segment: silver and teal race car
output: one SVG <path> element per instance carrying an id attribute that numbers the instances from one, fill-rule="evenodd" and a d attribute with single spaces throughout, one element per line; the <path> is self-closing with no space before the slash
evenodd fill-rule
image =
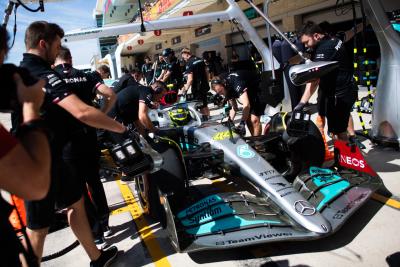
<path id="1" fill-rule="evenodd" d="M 177 104 L 169 108 L 156 111 L 149 115 L 155 123 L 161 126 L 159 131 L 153 139 L 147 139 L 153 153 L 157 153 L 163 160 L 158 159 L 156 169 L 151 173 L 136 177 L 135 183 L 140 202 L 145 213 L 160 221 L 167 232 L 173 246 L 179 253 L 201 250 L 225 249 L 243 246 L 280 241 L 297 241 L 321 238 L 331 234 L 338 230 L 354 212 L 362 206 L 382 183 L 380 179 L 367 164 L 356 146 L 338 142 L 335 146 L 336 163 L 329 167 L 321 167 L 324 156 L 324 145 L 318 129 L 310 120 L 309 115 L 304 113 L 288 114 L 278 114 L 271 121 L 272 127 L 267 135 L 259 137 L 243 137 L 235 133 L 232 122 L 223 122 L 220 117 L 203 121 L 201 116 L 194 107 L 186 104 Z"/>

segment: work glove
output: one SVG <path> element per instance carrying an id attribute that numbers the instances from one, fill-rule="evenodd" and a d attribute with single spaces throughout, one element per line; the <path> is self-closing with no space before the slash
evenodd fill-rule
<path id="1" fill-rule="evenodd" d="M 299 102 L 293 110 L 294 111 L 302 111 L 304 108 L 306 104 L 307 103 Z"/>
<path id="2" fill-rule="evenodd" d="M 245 136 L 246 132 L 246 128 L 245 123 L 244 121 L 241 121 L 238 126 L 235 127 L 235 132 L 241 136 Z"/>

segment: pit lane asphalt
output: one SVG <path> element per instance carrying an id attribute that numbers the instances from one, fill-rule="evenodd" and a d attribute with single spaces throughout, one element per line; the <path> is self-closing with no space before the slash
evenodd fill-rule
<path id="1" fill-rule="evenodd" d="M 166 235 L 159 225 L 142 215 L 134 191 L 134 182 L 129 183 L 125 186 L 120 186 L 118 179 L 106 180 L 104 184 L 110 208 L 114 211 L 109 219 L 114 235 L 107 239 L 108 243 L 117 246 L 120 251 L 118 257 L 112 266 L 260 266 L 301 267 L 312 266 L 320 267 L 341 266 L 400 266 L 400 240 L 398 232 L 398 223 L 400 219 L 400 214 L 399 210 L 372 199 L 353 215 L 337 233 L 324 239 L 302 242 L 281 242 L 230 250 L 208 251 L 188 254 L 175 252 Z M 392 204 L 399 204 L 398 200 L 400 195 L 400 153 L 391 149 L 373 147 L 367 139 L 362 142 L 368 147 L 364 152 L 367 160 L 383 179 L 386 189 L 394 195 Z M 76 240 L 69 227 L 47 235 L 44 251 L 45 256 L 61 250 Z M 58 258 L 42 263 L 42 266 L 89 266 L 89 260 L 82 247 L 78 246 L 68 253 Z M 355 111 L 353 115 L 357 130 L 361 128 Z M 0 120 L 7 125 L 8 116 L 1 115 Z M 364 120 L 368 123 L 371 115 L 363 115 Z M 384 190 L 379 190 L 381 195 L 385 194 Z"/>

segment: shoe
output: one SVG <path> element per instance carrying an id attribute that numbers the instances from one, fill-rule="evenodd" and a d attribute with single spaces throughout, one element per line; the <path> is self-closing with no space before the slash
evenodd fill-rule
<path id="1" fill-rule="evenodd" d="M 107 225 L 108 226 L 103 226 L 103 232 L 105 237 L 109 237 L 114 234 L 113 233 L 113 232 L 109 226 Z"/>
<path id="2" fill-rule="evenodd" d="M 130 182 L 134 181 L 134 177 L 129 176 L 125 175 L 121 175 L 120 182 L 124 184 L 128 183 L 126 182 Z"/>
<path id="3" fill-rule="evenodd" d="M 96 245 L 96 247 L 100 250 L 101 250 L 105 248 L 109 245 L 108 244 L 106 241 L 104 237 L 100 237 L 102 238 L 96 238 L 94 241 Z"/>
<path id="4" fill-rule="evenodd" d="M 110 265 L 111 263 L 116 257 L 118 253 L 118 251 L 117 247 L 113 246 L 114 247 L 111 247 L 107 250 L 102 250 L 101 253 L 100 257 L 97 260 L 93 261 L 90 262 L 90 267 L 106 267 Z"/>

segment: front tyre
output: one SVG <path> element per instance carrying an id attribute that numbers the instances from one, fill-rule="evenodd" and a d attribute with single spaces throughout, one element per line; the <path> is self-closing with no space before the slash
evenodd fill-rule
<path id="1" fill-rule="evenodd" d="M 161 206 L 158 196 L 157 188 L 154 181 L 152 181 L 150 174 L 144 174 L 146 175 L 136 176 L 135 179 L 135 187 L 138 197 L 139 202 L 143 210 L 144 214 L 149 216 L 153 219 L 158 220 L 158 212 Z"/>

